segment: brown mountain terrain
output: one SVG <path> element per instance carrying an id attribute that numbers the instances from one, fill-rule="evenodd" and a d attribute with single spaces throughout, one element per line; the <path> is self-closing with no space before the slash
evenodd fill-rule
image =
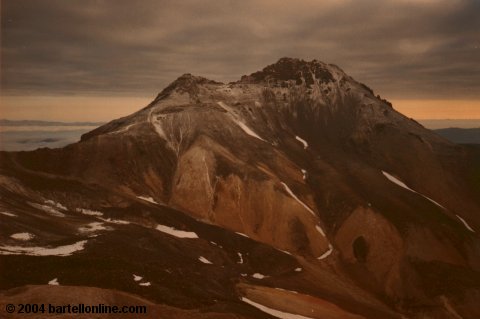
<path id="1" fill-rule="evenodd" d="M 224 84 L 186 73 L 163 90 L 150 105 L 131 115 L 111 122 L 83 135 L 81 141 L 61 149 L 41 149 L 30 152 L 0 153 L 0 288 L 15 301 L 33 289 L 49 290 L 45 287 L 34 287 L 52 282 L 81 289 L 103 288 L 102 296 L 120 293 L 147 300 L 159 311 L 178 311 L 178 318 L 202 318 L 202 314 L 225 318 L 356 318 L 479 318 L 480 282 L 480 152 L 477 147 L 455 145 L 398 112 L 366 86 L 354 80 L 335 65 L 285 58 L 234 83 Z M 53 289 L 48 298 L 65 301 L 65 294 Z"/>

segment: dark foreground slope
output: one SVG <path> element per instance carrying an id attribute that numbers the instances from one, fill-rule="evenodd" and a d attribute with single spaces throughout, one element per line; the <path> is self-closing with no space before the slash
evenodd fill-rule
<path id="1" fill-rule="evenodd" d="M 81 142 L 60 149 L 1 154 L 1 229 L 1 289 L 44 284 L 56 277 L 61 285 L 86 287 L 93 286 L 137 295 L 159 304 L 191 310 L 186 318 L 198 312 L 234 314 L 245 317 L 267 317 L 261 306 L 312 318 L 478 318 L 477 304 L 480 299 L 480 242 L 476 231 L 480 230 L 480 163 L 477 148 L 454 145 L 395 111 L 390 104 L 333 65 L 285 58 L 237 82 L 226 85 L 186 73 L 161 92 L 149 106 L 129 116 L 111 122 L 83 136 Z M 35 236 L 21 242 L 18 233 L 28 233 Z"/>

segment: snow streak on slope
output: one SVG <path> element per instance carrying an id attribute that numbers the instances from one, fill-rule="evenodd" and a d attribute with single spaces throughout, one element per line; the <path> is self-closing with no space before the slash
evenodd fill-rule
<path id="1" fill-rule="evenodd" d="M 320 226 L 316 225 L 315 227 L 318 232 L 323 236 L 325 237 L 325 234 L 323 230 Z"/>
<path id="2" fill-rule="evenodd" d="M 155 204 L 159 204 L 151 197 L 147 196 L 137 196 L 137 198 L 141 199 L 148 202 Z"/>
<path id="3" fill-rule="evenodd" d="M 329 244 L 329 247 L 327 251 L 319 257 L 316 259 L 321 260 L 326 258 L 333 252 L 333 248 L 331 244 Z"/>
<path id="4" fill-rule="evenodd" d="M 286 292 L 294 294 L 299 294 L 297 291 L 284 289 L 282 288 L 277 288 L 279 287 L 275 288 L 273 288 L 277 290 Z"/>
<path id="5" fill-rule="evenodd" d="M 103 227 L 103 223 L 99 222 L 93 222 L 78 228 L 79 231 L 85 233 L 95 232 L 101 230 L 107 230 L 107 229 L 104 225 Z"/>
<path id="6" fill-rule="evenodd" d="M 264 312 L 278 318 L 283 319 L 311 319 L 313 318 L 303 316 L 301 315 L 294 314 L 281 311 L 270 308 L 255 302 L 247 298 L 243 297 L 241 299 L 242 301 L 247 303 Z"/>
<path id="7" fill-rule="evenodd" d="M 148 121 L 153 125 L 154 129 L 156 132 L 162 139 L 167 140 L 166 135 L 163 129 L 160 121 L 152 115 L 153 109 L 149 111 L 148 117 Z"/>
<path id="8" fill-rule="evenodd" d="M 290 195 L 292 197 L 304 207 L 312 214 L 316 216 L 314 212 L 293 193 L 290 189 L 285 183 L 281 182 L 285 189 Z M 321 255 L 318 259 L 323 259 L 327 257 L 332 253 L 333 249 L 332 245 L 329 242 L 329 247 L 327 251 Z M 326 237 L 325 233 L 323 230 L 319 225 L 315 225 L 316 230 L 324 237 Z"/>
<path id="9" fill-rule="evenodd" d="M 249 238 L 251 238 L 249 236 L 243 233 L 239 232 L 234 232 L 237 234 L 244 237 Z"/>
<path id="10" fill-rule="evenodd" d="M 299 203 L 308 211 L 313 215 L 316 216 L 315 212 L 308 206 L 298 198 L 284 182 L 281 182 L 281 183 L 286 191 L 287 191 L 287 193 Z"/>
<path id="11" fill-rule="evenodd" d="M 38 209 L 48 213 L 49 214 L 56 217 L 65 217 L 65 214 L 62 213 L 56 209 L 48 205 L 44 205 L 35 203 L 29 203 L 30 205 L 31 206 Z"/>
<path id="12" fill-rule="evenodd" d="M 97 211 L 93 211 L 88 209 L 85 209 L 77 208 L 76 211 L 85 215 L 92 216 L 103 216 L 103 213 Z"/>
<path id="13" fill-rule="evenodd" d="M 97 217 L 97 219 L 101 220 L 108 223 L 122 225 L 126 225 L 131 223 L 129 221 L 113 219 L 109 218 L 105 218 Z"/>
<path id="14" fill-rule="evenodd" d="M 41 256 L 69 256 L 78 251 L 83 250 L 87 240 L 83 240 L 73 244 L 69 245 L 60 246 L 51 248 L 49 247 L 32 247 L 10 246 L 0 246 L 0 255 L 18 255 Z"/>
<path id="15" fill-rule="evenodd" d="M 243 257 L 241 253 L 239 252 L 237 252 L 239 259 L 240 260 L 236 263 L 240 264 L 243 264 Z"/>
<path id="16" fill-rule="evenodd" d="M 456 215 L 458 219 L 462 222 L 467 229 L 472 232 L 475 232 L 471 227 L 463 218 L 458 215 Z"/>
<path id="17" fill-rule="evenodd" d="M 307 149 L 309 145 L 308 144 L 306 141 L 298 136 L 295 136 L 296 140 L 300 141 L 302 143 L 304 147 L 304 149 Z"/>
<path id="18" fill-rule="evenodd" d="M 62 210 L 67 210 L 67 208 L 63 205 L 60 203 L 56 202 L 52 200 L 46 200 L 44 203 L 53 207 L 55 207 Z"/>
<path id="19" fill-rule="evenodd" d="M 162 225 L 157 225 L 156 229 L 160 231 L 176 237 L 179 238 L 198 238 L 198 235 L 194 232 L 183 231 L 175 229 L 175 228 Z"/>
<path id="20" fill-rule="evenodd" d="M 230 109 L 226 104 L 220 101 L 218 103 L 223 109 L 227 111 L 228 114 L 235 123 L 247 134 L 251 136 L 261 140 L 268 143 L 269 142 L 262 138 L 251 129 L 236 116 Z"/>
<path id="21" fill-rule="evenodd" d="M 406 189 L 421 196 L 438 206 L 442 208 L 442 209 L 446 209 L 446 208 L 442 206 L 442 205 L 430 198 L 410 188 L 404 183 L 392 175 L 384 171 L 382 171 L 383 175 L 390 181 L 401 187 Z"/>
<path id="22" fill-rule="evenodd" d="M 197 259 L 201 262 L 207 264 L 212 264 L 212 262 L 205 258 L 206 257 L 201 256 Z"/>
<path id="23" fill-rule="evenodd" d="M 235 121 L 238 126 L 246 133 L 249 135 L 261 140 L 265 142 L 268 142 L 262 138 L 258 135 L 246 125 L 242 122 L 238 121 Z"/>
<path id="24" fill-rule="evenodd" d="M 7 212 L 0 212 L 0 214 L 10 217 L 18 217 L 17 215 Z"/>
<path id="25" fill-rule="evenodd" d="M 384 171 L 382 171 L 383 174 L 387 179 L 403 188 L 404 188 L 412 192 L 417 193 L 417 192 L 410 188 L 405 184 L 401 181 L 392 175 Z"/>

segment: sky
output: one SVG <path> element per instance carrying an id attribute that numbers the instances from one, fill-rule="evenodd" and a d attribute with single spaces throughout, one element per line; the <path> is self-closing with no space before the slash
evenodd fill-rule
<path id="1" fill-rule="evenodd" d="M 334 63 L 357 80 L 366 84 L 383 97 L 391 101 L 396 109 L 416 119 L 434 118 L 480 119 L 480 0 L 302 0 L 295 1 L 251 0 L 235 1 L 223 0 L 173 1 L 151 0 L 1 0 L 0 118 L 87 121 L 105 121 L 129 114 L 145 106 L 167 85 L 183 73 L 190 73 L 225 82 L 238 80 L 242 75 L 255 72 L 285 56 Z"/>

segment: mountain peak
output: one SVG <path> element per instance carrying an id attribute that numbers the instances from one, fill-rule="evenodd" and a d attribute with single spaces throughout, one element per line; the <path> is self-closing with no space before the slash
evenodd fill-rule
<path id="1" fill-rule="evenodd" d="M 335 79 L 334 73 L 339 72 L 344 73 L 341 70 L 332 66 L 317 60 L 307 61 L 296 58 L 284 57 L 279 59 L 276 63 L 269 65 L 262 70 L 255 72 L 248 76 L 243 76 L 240 82 L 255 83 L 265 82 L 269 83 L 274 82 L 281 84 L 288 82 L 294 82 L 298 84 L 304 83 L 308 85 L 315 83 L 315 81 L 326 82 L 333 82 Z"/>
<path id="2" fill-rule="evenodd" d="M 480 149 L 452 144 L 394 110 L 367 88 L 330 63 L 284 58 L 241 81 L 226 85 L 186 73 L 171 83 L 152 104 L 126 117 L 112 121 L 82 136 L 81 141 L 61 149 L 41 149 L 31 152 L 0 152 L 0 259 L 11 267 L 2 267 L 0 299 L 12 303 L 26 300 L 16 292 L 22 286 L 39 287 L 49 281 L 89 289 L 93 283 L 101 288 L 122 290 L 156 308 L 155 303 L 189 309 L 173 318 L 213 318 L 221 311 L 222 318 L 266 318 L 250 306 L 259 304 L 297 318 L 315 309 L 314 318 L 453 318 L 477 318 L 480 288 L 480 188 L 471 173 L 480 168 Z M 58 303 L 66 302 L 62 292 L 52 292 L 51 299 Z M 43 263 L 44 257 L 59 261 L 59 256 L 67 262 Z M 81 272 L 68 270 L 81 267 Z M 308 280 L 316 275 L 321 280 Z M 112 286 L 112 278 L 120 284 Z"/>
<path id="3" fill-rule="evenodd" d="M 188 93 L 195 96 L 198 91 L 198 85 L 215 84 L 222 84 L 222 83 L 199 76 L 196 76 L 189 73 L 185 73 L 179 77 L 158 94 L 156 101 L 167 96 L 172 92 L 175 91 L 182 93 Z"/>

